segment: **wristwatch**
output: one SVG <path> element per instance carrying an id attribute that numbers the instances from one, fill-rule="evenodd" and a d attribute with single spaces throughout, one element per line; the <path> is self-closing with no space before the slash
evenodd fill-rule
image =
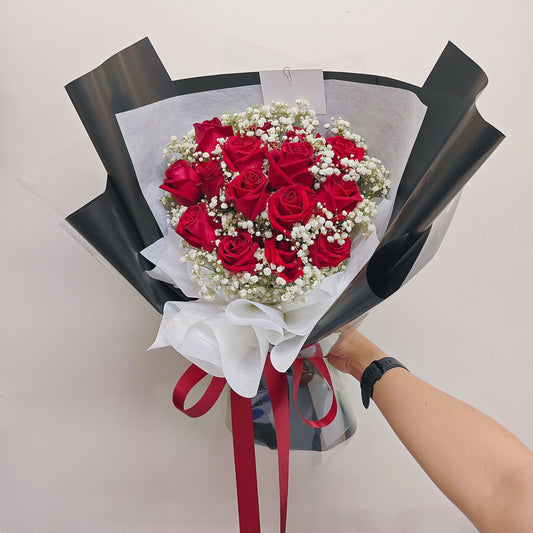
<path id="1" fill-rule="evenodd" d="M 373 396 L 373 391 L 375 383 L 380 379 L 386 371 L 396 367 L 400 367 L 408 370 L 405 366 L 396 359 L 391 357 L 386 357 L 381 359 L 373 361 L 365 370 L 362 375 L 360 382 L 361 388 L 362 402 L 365 408 L 369 407 L 370 400 Z"/>

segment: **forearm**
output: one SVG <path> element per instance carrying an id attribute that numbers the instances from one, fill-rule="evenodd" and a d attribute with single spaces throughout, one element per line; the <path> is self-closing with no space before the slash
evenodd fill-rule
<path id="1" fill-rule="evenodd" d="M 533 511 L 529 511 L 529 520 L 524 521 L 528 508 L 521 509 L 522 502 L 533 502 L 532 474 L 533 470 L 533 454 L 516 438 L 493 420 L 470 406 L 438 390 L 401 368 L 390 369 L 374 386 L 374 401 L 398 436 L 413 456 L 435 483 L 472 521 L 482 531 L 530 531 L 533 520 Z M 505 521 L 505 527 L 498 525 L 499 521 Z M 515 512 L 516 517 L 509 516 L 511 510 Z"/>

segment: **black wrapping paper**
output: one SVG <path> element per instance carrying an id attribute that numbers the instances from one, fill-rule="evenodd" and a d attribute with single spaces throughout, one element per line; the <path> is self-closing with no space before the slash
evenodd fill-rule
<path id="1" fill-rule="evenodd" d="M 502 134 L 483 120 L 474 106 L 475 98 L 487 83 L 487 78 L 481 69 L 452 43 L 448 44 L 422 88 L 394 79 L 371 75 L 324 71 L 324 78 L 402 88 L 414 92 L 428 108 L 425 118 L 402 177 L 388 229 L 373 258 L 316 326 L 309 338 L 309 342 L 314 342 L 378 304 L 401 286 L 422 249 L 431 224 L 503 138 Z M 218 75 L 171 81 L 149 39 L 145 38 L 115 55 L 89 73 L 68 84 L 66 88 L 108 173 L 108 186 L 102 195 L 67 217 L 67 221 L 102 254 L 160 313 L 166 300 L 186 300 L 179 290 L 148 277 L 144 272 L 150 267 L 138 252 L 159 238 L 161 234 L 135 179 L 135 173 L 114 114 L 178 95 L 223 88 L 259 84 L 259 74 L 255 72 Z"/>
<path id="2" fill-rule="evenodd" d="M 66 218 L 67 222 L 75 229 L 143 296 L 161 313 L 166 300 L 187 300 L 179 290 L 148 277 L 144 272 L 152 267 L 138 252 L 162 236 L 155 220 L 140 190 L 131 161 L 115 117 L 117 113 L 151 103 L 174 95 L 175 87 L 148 39 L 143 39 L 115 55 L 94 70 L 67 85 L 66 89 L 89 135 L 108 174 L 107 185 L 104 193 Z"/>
<path id="3" fill-rule="evenodd" d="M 400 182 L 389 224 L 378 248 L 371 259 L 317 324 L 307 339 L 307 344 L 313 343 L 366 312 L 395 292 L 405 282 L 425 247 L 434 222 L 470 178 L 503 139 L 503 135 L 480 117 L 475 106 L 475 99 L 487 83 L 487 77 L 479 67 L 453 44 L 448 43 L 422 88 L 394 79 L 371 75 L 340 72 L 324 72 L 324 79 L 337 80 L 394 87 L 411 91 L 427 106 L 427 111 Z M 172 81 L 148 39 L 145 38 L 113 56 L 94 70 L 67 85 L 66 89 L 109 175 L 105 192 L 67 217 L 67 221 L 161 314 L 166 301 L 187 299 L 180 290 L 149 277 L 146 273 L 152 266 L 139 252 L 162 236 L 138 184 L 133 166 L 115 116 L 119 113 L 175 96 L 211 90 L 260 84 L 259 73 L 255 72 L 215 75 Z M 291 448 L 323 449 L 319 432 L 306 427 L 311 434 L 308 438 L 300 430 L 291 434 Z M 255 424 L 256 442 L 275 447 L 269 431 L 271 423 Z M 258 410 L 264 404 L 260 393 L 254 400 Z M 352 434 L 356 426 L 348 424 L 345 439 Z M 311 441 L 303 444 L 292 441 L 301 437 Z"/>
<path id="4" fill-rule="evenodd" d="M 402 177 L 388 229 L 370 261 L 317 324 L 306 341 L 312 343 L 346 324 L 375 306 L 398 290 L 406 279 L 422 249 L 430 231 L 431 225 L 503 139 L 503 134 L 484 120 L 475 108 L 475 100 L 488 81 L 487 76 L 478 66 L 452 43 L 448 43 L 422 88 L 411 88 L 428 108 L 421 128 Z"/>

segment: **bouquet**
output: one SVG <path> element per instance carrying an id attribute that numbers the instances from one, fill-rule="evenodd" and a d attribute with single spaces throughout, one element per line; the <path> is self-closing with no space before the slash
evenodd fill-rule
<path id="1" fill-rule="evenodd" d="M 350 123 L 339 117 L 323 127 L 333 135 L 325 138 L 315 131 L 319 121 L 308 103 L 299 100 L 293 108 L 281 102 L 249 108 L 240 113 L 229 113 L 198 123 L 181 140 L 173 136 L 164 151 L 164 159 L 169 165 L 161 188 L 166 192 L 161 201 L 168 213 L 169 231 L 162 241 L 142 253 L 157 266 L 149 275 L 182 289 L 187 296 L 198 298 L 206 303 L 169 303 L 165 305 L 162 324 L 155 346 L 172 345 L 183 355 L 211 374 L 225 377 L 232 388 L 243 396 L 255 397 L 269 348 L 274 366 L 285 372 L 301 348 L 296 344 L 291 355 L 276 359 L 276 346 L 298 333 L 285 316 L 299 312 L 314 291 L 323 291 L 327 283 L 331 288 L 345 270 L 350 256 L 357 256 L 359 243 L 375 230 L 372 218 L 377 212 L 376 202 L 386 197 L 391 187 L 389 173 L 379 159 L 367 156 L 364 138 L 350 131 Z M 219 357 L 206 356 L 207 349 L 198 342 L 202 329 L 220 330 L 222 324 L 226 334 L 234 339 L 221 349 Z"/>
<path id="2" fill-rule="evenodd" d="M 438 249 L 453 213 L 461 188 L 502 140 L 504 136 L 479 116 L 474 100 L 487 82 L 484 72 L 450 42 L 422 88 L 383 77 L 337 72 L 323 72 L 329 123 L 320 118 L 305 101 L 262 103 L 258 73 L 242 73 L 172 81 L 146 38 L 119 53 L 98 68 L 66 86 L 109 175 L 105 193 L 66 218 L 164 317 L 153 347 L 171 345 L 193 363 L 175 386 L 173 404 L 189 416 L 201 416 L 216 402 L 227 382 L 231 389 L 231 414 L 241 531 L 260 531 L 253 438 L 278 450 L 280 493 L 280 530 L 286 530 L 289 449 L 300 430 L 292 415 L 303 411 L 314 442 L 342 417 L 324 355 L 323 339 L 387 298 L 424 266 Z M 302 391 L 310 393 L 317 378 L 330 393 L 301 409 Z M 193 406 L 185 408 L 186 395 L 203 378 L 210 379 L 206 391 Z"/>

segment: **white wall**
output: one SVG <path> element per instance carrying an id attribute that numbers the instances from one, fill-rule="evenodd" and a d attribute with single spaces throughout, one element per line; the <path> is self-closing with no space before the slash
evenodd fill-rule
<path id="1" fill-rule="evenodd" d="M 224 404 L 199 420 L 190 420 L 173 409 L 169 394 L 187 363 L 170 349 L 145 353 L 157 332 L 159 316 L 125 281 L 96 262 L 14 179 L 44 159 L 86 135 L 62 87 L 119 50 L 148 34 L 173 78 L 316 62 L 327 68 L 362 70 L 421 84 L 450 39 L 484 68 L 491 82 L 477 103 L 483 117 L 509 136 L 467 186 L 446 240 L 432 263 L 412 282 L 371 314 L 361 330 L 422 378 L 488 413 L 533 448 L 533 352 L 530 341 L 533 291 L 531 236 L 531 149 L 533 138 L 531 127 L 532 39 L 528 37 L 533 9 L 528 0 L 491 1 L 311 1 L 147 1 L 4 0 L 0 20 L 1 177 L 0 214 L 2 270 L 0 384 L 0 524 L 1 533 L 142 532 L 235 532 L 237 520 L 230 435 L 224 427 Z M 357 434 L 341 452 L 322 456 L 298 453 L 292 454 L 289 532 L 466 532 L 475 530 L 432 484 L 395 437 L 374 405 L 365 412 L 356 398 L 359 423 Z M 274 453 L 258 448 L 264 531 L 277 531 L 276 457 Z M 94 195 L 103 187 L 104 171 L 94 160 Z"/>

